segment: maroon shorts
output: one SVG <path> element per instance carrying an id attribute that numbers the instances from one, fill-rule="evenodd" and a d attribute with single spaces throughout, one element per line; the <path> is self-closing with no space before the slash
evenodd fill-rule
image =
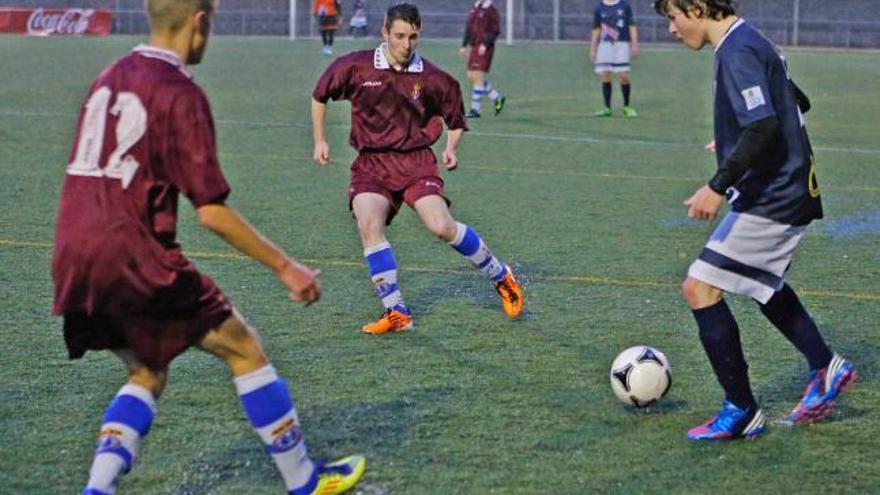
<path id="1" fill-rule="evenodd" d="M 479 45 L 472 47 L 467 66 L 467 70 L 489 72 L 490 70 L 494 52 L 494 47 L 487 47 L 487 51 L 484 55 L 480 56 L 478 52 Z"/>
<path id="2" fill-rule="evenodd" d="M 448 205 L 452 204 L 444 193 L 444 181 L 439 175 L 435 157 L 430 147 L 409 152 L 361 153 L 355 160 L 351 168 L 351 179 L 348 196 L 350 210 L 355 196 L 362 193 L 375 193 L 384 196 L 391 205 L 385 224 L 390 224 L 404 202 L 412 208 L 417 200 L 427 196 L 438 195 L 444 199 Z"/>
<path id="3" fill-rule="evenodd" d="M 140 361 L 150 369 L 165 370 L 173 359 L 201 340 L 207 332 L 218 327 L 232 315 L 233 306 L 209 277 L 203 277 L 203 297 L 196 298 L 198 302 L 187 308 L 176 307 L 173 313 L 158 312 L 147 314 L 115 315 L 90 315 L 78 313 L 65 313 L 63 332 L 70 359 L 80 359 L 88 350 L 130 349 Z"/>

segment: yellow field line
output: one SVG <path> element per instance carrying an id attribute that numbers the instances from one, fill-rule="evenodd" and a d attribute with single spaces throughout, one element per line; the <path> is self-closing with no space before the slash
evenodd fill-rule
<path id="1" fill-rule="evenodd" d="M 531 277 L 537 280 L 603 286 L 646 288 L 658 288 L 671 289 L 677 287 L 678 283 L 644 279 L 618 279 L 594 276 L 584 276 L 541 275 Z M 846 292 L 826 290 L 798 290 L 801 295 L 817 297 L 840 298 L 867 301 L 880 301 L 880 295 L 855 292 Z M 185 254 L 191 258 L 213 259 L 250 260 L 247 256 L 234 252 L 190 251 Z M 300 258 L 304 263 L 317 266 L 335 266 L 363 268 L 363 261 L 355 261 L 309 258 Z M 20 241 L 5 239 L 0 239 L 0 247 L 9 247 L 51 249 L 53 244 L 37 241 Z M 472 270 L 455 270 L 436 268 L 407 266 L 406 271 L 421 273 L 472 274 L 476 276 L 476 272 Z"/>

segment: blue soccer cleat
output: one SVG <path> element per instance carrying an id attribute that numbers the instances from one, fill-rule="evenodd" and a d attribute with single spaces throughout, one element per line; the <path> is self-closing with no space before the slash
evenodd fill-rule
<path id="1" fill-rule="evenodd" d="M 725 399 L 721 410 L 718 414 L 703 424 L 693 428 L 687 432 L 687 439 L 695 441 L 705 441 L 726 440 L 740 438 L 756 438 L 765 432 L 765 418 L 763 412 L 757 407 L 742 409 Z"/>
<path id="2" fill-rule="evenodd" d="M 858 374 L 852 364 L 839 355 L 835 354 L 827 368 L 811 371 L 810 379 L 803 397 L 789 415 L 789 420 L 795 424 L 809 424 L 818 422 L 825 418 L 833 412 L 835 407 L 835 401 L 840 394 L 849 390 L 858 378 Z"/>

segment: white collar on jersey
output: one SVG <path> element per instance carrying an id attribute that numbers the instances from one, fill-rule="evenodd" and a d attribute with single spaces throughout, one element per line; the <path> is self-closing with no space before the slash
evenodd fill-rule
<path id="1" fill-rule="evenodd" d="M 374 68 L 381 70 L 387 70 L 391 68 L 390 63 L 385 55 L 386 43 L 382 43 L 374 52 Z M 416 73 L 420 73 L 424 71 L 423 61 L 419 54 L 416 51 L 413 55 L 409 65 L 402 72 Z"/>
<path id="2" fill-rule="evenodd" d="M 715 47 L 714 50 L 717 54 L 717 52 L 723 43 L 731 33 L 745 22 L 743 18 L 738 18 L 728 29 L 724 34 Z"/>
<path id="3" fill-rule="evenodd" d="M 493 0 L 476 0 L 474 7 L 481 8 L 488 8 L 492 6 Z"/>
<path id="4" fill-rule="evenodd" d="M 144 44 L 140 44 L 132 50 L 142 56 L 160 60 L 170 64 L 174 66 L 189 78 L 193 77 L 191 73 L 185 67 L 177 53 L 166 49 Z"/>

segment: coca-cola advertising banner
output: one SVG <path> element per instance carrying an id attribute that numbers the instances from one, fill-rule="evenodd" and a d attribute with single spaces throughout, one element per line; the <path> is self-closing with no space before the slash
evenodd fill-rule
<path id="1" fill-rule="evenodd" d="M 69 8 L 0 8 L 0 33 L 15 33 L 39 36 L 56 35 L 109 35 L 111 28 L 111 14 L 110 10 Z"/>

